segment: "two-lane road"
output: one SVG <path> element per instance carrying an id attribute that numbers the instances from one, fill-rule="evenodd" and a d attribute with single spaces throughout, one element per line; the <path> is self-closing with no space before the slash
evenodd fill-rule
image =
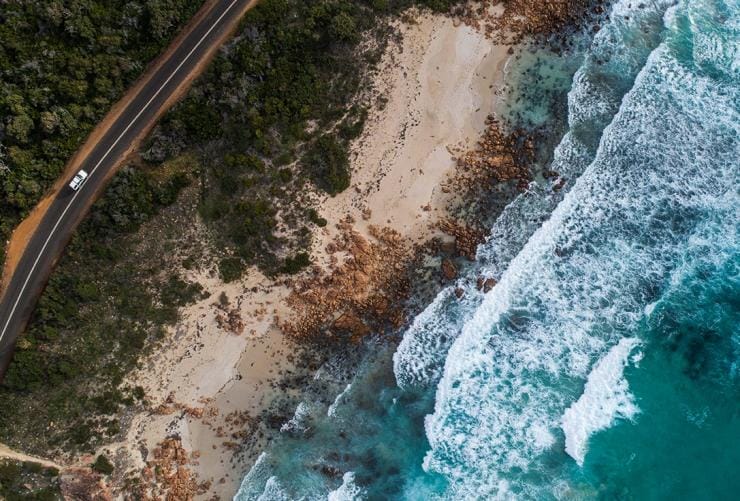
<path id="1" fill-rule="evenodd" d="M 134 96 L 128 95 L 126 105 L 78 165 L 90 175 L 77 192 L 66 186 L 58 191 L 31 237 L 11 276 L 7 281 L 7 287 L 0 302 L 0 382 L 9 364 L 16 341 L 24 329 L 53 268 L 76 228 L 127 154 L 133 149 L 175 98 L 192 79 L 237 25 L 241 17 L 253 4 L 255 0 L 218 0 L 199 12 L 198 16 L 168 49 L 161 63 L 157 65 L 143 78 Z"/>

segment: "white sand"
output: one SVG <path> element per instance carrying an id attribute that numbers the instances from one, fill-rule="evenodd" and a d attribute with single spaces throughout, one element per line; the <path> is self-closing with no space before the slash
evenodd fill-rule
<path id="1" fill-rule="evenodd" d="M 212 296 L 184 309 L 181 320 L 166 339 L 144 363 L 143 367 L 129 377 L 129 382 L 144 387 L 153 408 L 165 403 L 170 395 L 173 403 L 204 410 L 205 417 L 194 417 L 179 409 L 167 414 L 143 413 L 135 416 L 125 440 L 102 448 L 100 452 L 125 461 L 131 472 L 140 473 L 145 464 L 140 451 L 142 446 L 151 450 L 168 435 L 178 434 L 182 439 L 183 447 L 190 452 L 198 451 L 199 457 L 191 467 L 197 472 L 198 482 L 211 480 L 213 486 L 210 493 L 223 497 L 233 495 L 241 479 L 241 473 L 249 466 L 232 463 L 233 451 L 223 444 L 231 440 L 224 418 L 232 411 L 247 411 L 254 417 L 270 403 L 270 382 L 277 377 L 279 369 L 291 366 L 286 357 L 292 352 L 288 342 L 274 324 L 274 314 L 286 314 L 283 304 L 288 291 L 285 287 L 275 284 L 252 268 L 246 279 L 237 283 L 223 284 L 219 280 L 202 275 L 189 278 L 201 283 Z M 225 292 L 230 301 L 230 307 L 239 307 L 245 323 L 244 332 L 238 335 L 220 328 L 215 316 L 223 311 L 217 306 L 221 292 Z M 217 436 L 216 428 L 223 425 L 226 436 Z M 208 414 L 217 409 L 217 415 Z M 259 292 L 251 291 L 255 286 Z"/>
<path id="2" fill-rule="evenodd" d="M 357 221 L 357 229 L 367 235 L 368 224 L 390 227 L 412 241 L 428 238 L 433 233 L 432 224 L 443 215 L 448 196 L 439 187 L 456 166 L 451 151 L 471 149 L 485 127 L 484 120 L 494 109 L 494 86 L 499 85 L 507 48 L 494 45 L 482 35 L 443 16 L 419 15 L 418 23 L 399 27 L 404 36 L 400 46 L 390 46 L 375 76 L 375 90 L 388 99 L 383 110 L 371 110 L 363 135 L 352 145 L 353 186 L 336 197 L 323 200 L 321 213 L 329 222 L 314 245 L 314 259 L 326 263 L 325 243 L 333 236 L 334 225 L 348 213 Z M 194 468 L 200 481 L 213 480 L 207 497 L 231 498 L 249 465 L 232 463 L 233 453 L 204 421 L 219 424 L 230 410 L 249 411 L 255 416 L 269 401 L 269 382 L 281 368 L 288 367 L 289 344 L 274 326 L 273 315 L 287 316 L 285 301 L 289 291 L 252 270 L 242 283 L 225 285 L 214 279 L 196 277 L 213 296 L 183 310 L 183 319 L 144 367 L 130 378 L 131 383 L 143 385 L 155 406 L 172 394 L 175 401 L 193 407 L 218 408 L 218 417 L 193 418 L 180 411 L 167 415 L 145 414 L 135 416 L 126 441 L 105 448 L 110 456 L 127 457 L 130 464 L 139 470 L 144 465 L 139 446 L 150 449 L 169 434 L 179 433 L 186 449 L 201 453 Z M 237 304 L 247 326 L 244 333 L 236 336 L 219 328 L 215 319 L 218 309 L 213 305 L 224 290 L 233 304 Z M 362 213 L 369 208 L 373 215 L 363 221 Z"/>
<path id="3" fill-rule="evenodd" d="M 376 91 L 388 101 L 385 108 L 372 110 L 363 133 L 353 146 L 353 186 L 335 197 L 326 199 L 322 207 L 322 215 L 331 223 L 350 213 L 358 222 L 358 229 L 367 236 L 367 225 L 388 226 L 414 241 L 426 239 L 432 232 L 433 223 L 444 214 L 444 206 L 450 196 L 441 191 L 441 185 L 456 166 L 452 151 L 467 151 L 475 144 L 485 127 L 485 119 L 494 109 L 494 90 L 501 82 L 507 47 L 494 45 L 486 37 L 467 26 L 456 26 L 451 19 L 437 15 L 420 15 L 417 24 L 402 25 L 403 40 L 400 46 L 392 46 L 385 54 L 375 77 Z M 365 208 L 371 211 L 370 219 L 363 220 L 362 212 Z"/>

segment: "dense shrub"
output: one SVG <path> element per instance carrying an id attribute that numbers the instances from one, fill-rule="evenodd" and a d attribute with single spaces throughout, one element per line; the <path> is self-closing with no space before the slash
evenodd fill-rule
<path id="1" fill-rule="evenodd" d="M 98 455 L 95 461 L 92 465 L 92 469 L 102 474 L 106 475 L 110 475 L 114 470 L 114 466 L 106 456 L 101 454 L 102 455 Z"/>
<path id="2" fill-rule="evenodd" d="M 335 195 L 350 186 L 350 173 L 347 149 L 334 137 L 330 135 L 324 135 L 317 139 L 305 156 L 304 161 L 314 183 L 329 194 Z"/>
<path id="3" fill-rule="evenodd" d="M 239 279 L 242 275 L 244 265 L 240 258 L 230 257 L 221 259 L 218 266 L 221 279 L 225 282 L 229 283 Z"/>
<path id="4" fill-rule="evenodd" d="M 195 0 L 159 0 L 150 2 L 121 0 L 83 0 L 70 3 L 56 0 L 36 0 L 32 2 L 3 2 L 0 14 L 0 239 L 3 243 L 20 220 L 33 206 L 56 179 L 65 164 L 95 124 L 174 35 L 203 3 Z M 219 130 L 212 123 L 208 130 Z"/>
<path id="5" fill-rule="evenodd" d="M 8 459 L 0 459 L 0 499 L 8 501 L 32 500 L 39 501 L 57 501 L 62 499 L 59 485 L 58 470 L 54 468 L 48 468 L 36 463 L 27 461 L 21 462 Z"/>
<path id="6" fill-rule="evenodd" d="M 301 270 L 310 265 L 310 256 L 306 253 L 300 253 L 296 255 L 285 259 L 282 269 L 283 272 L 289 274 L 293 274 L 297 273 Z"/>

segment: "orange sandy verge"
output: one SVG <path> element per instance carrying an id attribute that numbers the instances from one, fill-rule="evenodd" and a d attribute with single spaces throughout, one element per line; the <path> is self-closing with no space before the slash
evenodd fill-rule
<path id="1" fill-rule="evenodd" d="M 56 190 L 54 187 L 51 192 L 44 197 L 34 208 L 30 214 L 20 223 L 13 232 L 11 238 L 8 242 L 6 248 L 6 259 L 4 264 L 0 281 L 0 291 L 4 292 L 13 273 L 21 257 L 37 226 L 42 219 L 53 199 Z"/>
<path id="2" fill-rule="evenodd" d="M 162 65 L 193 28 L 212 8 L 218 0 L 208 0 L 162 54 L 152 62 L 124 96 L 113 106 L 109 112 L 90 134 L 87 139 L 71 159 L 50 190 L 13 232 L 6 248 L 6 257 L 0 280 L 0 299 L 4 292 L 27 245 L 33 235 L 38 224 L 44 217 L 52 200 L 79 168 L 81 164 L 111 125 L 117 120 L 128 104 L 149 82 L 152 76 Z M 133 141 L 130 148 L 118 158 L 114 167 L 109 171 L 108 180 L 116 173 L 126 160 L 138 147 L 141 142 L 164 112 L 182 97 L 197 76 L 201 74 L 221 46 L 237 27 L 240 16 L 223 34 L 217 43 L 213 44 L 204 58 L 190 73 L 160 109 L 140 135 Z M 88 209 L 103 192 L 98 192 L 88 199 Z M 258 0 L 254 0 L 245 6 L 242 15 L 255 6 Z"/>

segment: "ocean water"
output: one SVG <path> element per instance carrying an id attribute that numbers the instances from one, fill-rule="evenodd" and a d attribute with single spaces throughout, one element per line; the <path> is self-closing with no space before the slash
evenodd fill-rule
<path id="1" fill-rule="evenodd" d="M 351 381 L 338 386 L 332 402 L 305 402 L 245 478 L 236 499 L 737 499 L 740 495 L 740 273 L 740 146 L 740 4 L 737 0 L 649 1 L 619 0 L 597 34 L 566 60 L 533 52 L 511 68 L 507 78 L 522 78 L 534 71 L 550 73 L 526 96 L 501 112 L 528 124 L 548 121 L 544 108 L 526 105 L 538 95 L 557 95 L 567 81 L 567 130 L 552 155 L 552 167 L 566 182 L 564 190 L 554 191 L 550 182 L 536 180 L 495 222 L 474 266 L 459 279 L 466 295 L 458 301 L 449 287 L 414 320 L 397 349 L 373 345 Z M 499 284 L 486 295 L 474 289 L 475 276 L 495 276 Z"/>

